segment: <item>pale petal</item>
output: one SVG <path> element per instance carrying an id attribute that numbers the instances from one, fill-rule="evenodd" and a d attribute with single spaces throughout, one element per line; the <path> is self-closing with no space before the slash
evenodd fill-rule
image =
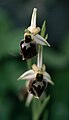
<path id="1" fill-rule="evenodd" d="M 44 72 L 43 76 L 45 80 L 53 85 L 54 85 L 54 83 L 51 79 L 50 75 L 46 72 Z"/>
<path id="2" fill-rule="evenodd" d="M 35 72 L 37 72 L 39 69 L 35 63 L 34 65 L 33 63 L 32 68 L 34 71 Z"/>
<path id="3" fill-rule="evenodd" d="M 39 33 L 40 32 L 40 28 L 38 27 L 35 28 L 30 30 L 28 26 L 28 30 L 32 33 L 31 34 L 35 35 Z"/>
<path id="4" fill-rule="evenodd" d="M 31 21 L 31 25 L 32 26 L 28 27 L 29 32 L 30 31 L 31 33 L 32 29 L 36 28 L 36 18 L 37 8 L 34 8 L 33 11 Z"/>
<path id="5" fill-rule="evenodd" d="M 34 37 L 34 41 L 38 44 L 48 46 L 50 47 L 50 45 L 43 37 L 38 34 L 36 35 L 32 37 Z"/>
<path id="6" fill-rule="evenodd" d="M 45 71 L 46 67 L 44 63 L 42 67 L 43 71 Z"/>
<path id="7" fill-rule="evenodd" d="M 33 95 L 29 93 L 28 94 L 25 105 L 28 107 L 30 104 L 33 98 Z"/>
<path id="8" fill-rule="evenodd" d="M 31 25 L 32 29 L 36 28 L 36 16 L 37 8 L 34 8 L 33 11 L 31 21 Z"/>
<path id="9" fill-rule="evenodd" d="M 33 79 L 35 78 L 35 74 L 33 70 L 32 69 L 22 74 L 18 79 L 19 80 L 26 80 L 24 79 L 28 80 Z"/>

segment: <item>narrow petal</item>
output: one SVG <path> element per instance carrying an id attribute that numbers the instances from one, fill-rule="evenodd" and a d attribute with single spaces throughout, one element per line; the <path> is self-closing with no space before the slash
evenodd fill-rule
<path id="1" fill-rule="evenodd" d="M 38 34 L 34 36 L 34 41 L 38 44 L 48 46 L 50 47 L 50 45 L 43 37 Z"/>
<path id="2" fill-rule="evenodd" d="M 35 63 L 34 65 L 33 63 L 32 68 L 34 71 L 35 72 L 39 70 L 39 69 Z"/>
<path id="3" fill-rule="evenodd" d="M 51 79 L 50 75 L 46 72 L 44 72 L 44 78 L 45 80 L 53 85 L 54 85 L 54 83 Z"/>
<path id="4" fill-rule="evenodd" d="M 26 72 L 21 75 L 18 79 L 19 80 L 26 80 L 24 79 L 29 80 L 35 78 L 35 74 L 33 70 L 30 70 Z"/>
<path id="5" fill-rule="evenodd" d="M 25 105 L 28 106 L 29 106 L 33 98 L 33 95 L 29 93 L 28 94 Z"/>
<path id="6" fill-rule="evenodd" d="M 32 29 L 36 28 L 36 18 L 37 8 L 34 8 L 33 11 L 31 21 L 31 25 L 32 26 L 28 27 L 29 32 L 30 31 L 31 33 Z"/>
<path id="7" fill-rule="evenodd" d="M 45 71 L 46 67 L 44 63 L 42 67 L 43 71 Z"/>
<path id="8" fill-rule="evenodd" d="M 36 16 L 37 8 L 34 8 L 33 11 L 31 21 L 31 26 L 32 28 L 36 28 Z"/>

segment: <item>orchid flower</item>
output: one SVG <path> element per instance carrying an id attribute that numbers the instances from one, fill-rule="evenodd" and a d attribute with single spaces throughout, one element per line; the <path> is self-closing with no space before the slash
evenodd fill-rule
<path id="1" fill-rule="evenodd" d="M 26 29 L 30 31 L 32 35 L 32 39 L 38 44 L 48 46 L 50 47 L 50 45 L 43 37 L 38 34 L 40 32 L 40 28 L 38 27 L 36 27 L 36 18 L 37 8 L 34 8 L 33 11 L 31 21 L 31 23 L 30 27 L 29 27 Z"/>
<path id="2" fill-rule="evenodd" d="M 37 8 L 34 8 L 33 11 L 31 20 L 31 24 L 25 31 L 24 35 L 24 39 L 21 40 L 20 45 L 20 49 L 23 61 L 24 60 L 26 59 L 26 60 L 33 57 L 37 55 L 37 53 L 38 45 L 47 46 L 51 47 L 50 46 L 50 44 L 45 40 L 47 39 L 44 39 L 41 35 L 37 34 L 40 32 L 40 28 L 38 27 L 36 27 L 36 18 Z"/>
<path id="3" fill-rule="evenodd" d="M 38 65 L 33 64 L 32 67 L 33 68 L 29 70 L 22 74 L 18 79 L 19 80 L 27 80 L 27 82 L 26 87 L 29 93 L 26 101 L 26 105 L 30 105 L 29 104 L 31 101 L 33 97 L 34 95 L 34 97 L 39 99 L 39 98 L 42 94 L 47 86 L 48 82 L 49 83 L 53 85 L 54 85 L 53 81 L 52 81 L 50 76 L 45 70 L 45 65 L 43 64 L 42 68 L 38 67 L 36 66 Z M 39 75 L 38 79 L 37 76 L 37 75 Z M 43 77 L 41 77 L 42 74 Z"/>

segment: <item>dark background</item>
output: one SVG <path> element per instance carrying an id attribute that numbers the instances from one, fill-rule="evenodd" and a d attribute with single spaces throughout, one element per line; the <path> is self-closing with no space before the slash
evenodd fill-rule
<path id="1" fill-rule="evenodd" d="M 27 70 L 27 63 L 26 61 L 22 61 L 21 57 L 19 53 L 19 45 L 20 41 L 23 37 L 24 29 L 28 27 L 30 25 L 30 21 L 33 8 L 37 6 L 38 12 L 37 21 L 37 25 L 41 27 L 43 23 L 44 20 L 47 20 L 47 32 L 49 36 L 48 42 L 50 43 L 51 47 L 52 48 L 44 47 L 44 54 L 43 52 L 44 58 L 44 63 L 45 63 L 47 67 L 47 71 L 51 74 L 52 80 L 53 80 L 55 84 L 53 87 L 49 85 L 48 90 L 51 96 L 50 102 L 48 108 L 48 119 L 51 120 L 69 120 L 69 2 L 66 0 L 35 0 L 0 0 L 0 120 L 30 120 L 32 119 L 32 115 L 31 106 L 29 108 L 25 107 L 25 106 L 24 102 L 19 100 L 19 93 L 20 89 L 24 87 L 24 81 L 19 81 L 18 83 L 17 79 L 21 74 Z"/>

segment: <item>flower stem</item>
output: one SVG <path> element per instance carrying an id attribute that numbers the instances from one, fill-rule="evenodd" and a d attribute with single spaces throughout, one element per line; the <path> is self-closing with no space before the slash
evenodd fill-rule
<path id="1" fill-rule="evenodd" d="M 38 45 L 38 49 L 37 60 L 37 64 L 38 68 L 40 68 L 41 70 L 42 66 L 42 59 L 43 47 L 40 45 Z"/>
<path id="2" fill-rule="evenodd" d="M 32 62 L 31 58 L 30 60 L 27 60 L 27 65 L 28 69 L 31 69 Z"/>

